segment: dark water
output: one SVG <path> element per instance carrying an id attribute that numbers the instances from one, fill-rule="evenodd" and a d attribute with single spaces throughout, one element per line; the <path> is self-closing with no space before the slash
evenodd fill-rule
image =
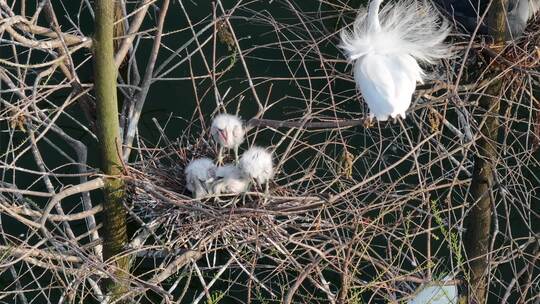
<path id="1" fill-rule="evenodd" d="M 275 30 L 271 25 L 269 16 L 278 19 L 283 31 L 293 40 L 298 33 L 299 38 L 307 39 L 309 30 L 326 33 L 328 42 L 319 44 L 321 52 L 337 55 L 324 57 L 344 59 L 336 48 L 337 37 L 331 34 L 352 18 L 350 12 L 339 17 L 332 11 L 333 5 L 321 4 L 317 1 L 296 1 L 295 5 L 297 9 L 308 14 L 311 22 L 306 25 L 299 24 L 288 5 L 278 1 L 256 1 L 234 12 L 231 22 L 243 49 L 250 49 L 245 58 L 252 78 L 266 77 L 270 78 L 291 77 L 289 67 L 297 78 L 324 75 L 316 60 L 301 61 L 297 51 L 285 50 L 285 55 L 277 50 Z M 209 77 L 191 80 L 190 64 L 184 63 L 165 75 L 168 79 L 155 82 L 150 89 L 139 125 L 139 134 L 150 145 L 157 142 L 159 135 L 152 120 L 154 117 L 163 126 L 167 123 L 165 131 L 169 138 L 174 139 L 189 129 L 192 137 L 203 135 L 216 107 L 216 97 L 213 90 L 214 85 Z M 311 86 L 319 88 L 325 85 L 325 80 L 299 80 L 297 84 L 290 80 L 270 81 L 256 86 L 256 92 L 263 101 L 271 91 L 270 100 L 286 99 L 265 113 L 265 118 L 279 119 L 300 117 L 305 107 L 303 99 L 308 91 L 298 88 Z M 257 107 L 252 93 L 248 86 L 240 59 L 236 57 L 235 65 L 220 78 L 217 87 L 222 96 L 228 91 L 225 101 L 228 112 L 238 112 L 246 120 L 256 114 Z M 178 48 L 193 36 L 178 1 L 172 1 L 166 20 L 164 44 L 173 49 Z M 349 98 L 354 94 L 354 88 L 349 81 L 338 78 L 333 85 L 334 91 L 342 93 L 350 90 L 349 96 L 335 96 L 341 108 L 348 113 L 340 113 L 340 118 L 356 118 L 363 109 L 356 99 Z M 211 21 L 212 1 L 183 1 L 196 31 L 200 30 Z M 58 124 L 71 135 L 89 146 L 88 163 L 90 167 L 98 167 L 98 146 L 95 140 L 82 131 L 73 122 L 62 118 Z M 355 129 L 344 131 L 345 136 L 357 151 L 373 144 L 379 138 Z M 203 76 L 208 74 L 203 58 L 212 58 L 212 43 L 202 49 L 203 55 L 196 53 L 192 56 L 191 67 L 194 76 Z M 63 8 L 58 8 L 57 13 L 63 28 L 71 28 L 66 16 L 76 16 L 80 7 L 78 1 L 66 1 Z M 139 69 L 143 74 L 153 39 L 144 39 L 137 47 L 137 57 Z M 249 139 L 263 146 L 275 145 L 281 138 L 278 134 L 266 130 Z M 58 167 L 66 161 L 47 144 L 41 144 L 42 152 L 47 156 L 46 163 L 51 168 Z M 220 303 L 242 303 L 245 297 L 245 286 L 234 286 L 229 296 Z M 75 19 L 85 35 L 92 36 L 92 20 L 87 10 L 83 10 L 80 19 Z M 87 61 L 79 70 L 79 76 L 84 84 L 93 80 L 91 61 Z M 31 185 L 35 180 L 35 175 L 18 173 L 18 183 L 21 187 Z M 17 234 L 25 232 L 24 226 L 2 215 L 3 224 L 12 227 Z M 20 158 L 19 165 L 36 170 L 31 153 Z M 216 58 L 233 54 L 224 44 L 218 42 Z M 296 163 L 287 164 L 284 170 L 294 171 L 297 164 L 309 159 L 310 155 L 303 155 L 295 159 Z M 382 130 L 378 136 L 388 138 L 389 145 L 394 144 L 391 139 L 397 130 L 392 128 Z M 325 139 L 327 134 L 319 132 L 308 136 L 307 141 L 316 143 Z M 148 29 L 156 22 L 158 12 L 151 8 L 152 20 L 147 19 L 142 28 Z M 69 113 L 81 120 L 85 120 L 76 106 L 68 109 Z M 228 58 L 220 62 L 216 70 L 223 71 L 233 59 Z M 69 92 L 65 90 L 56 93 L 52 100 L 62 101 Z M 408 152 L 399 150 L 388 155 L 389 162 Z M 191 292 L 196 295 L 201 288 L 196 280 L 191 280 Z M 158 58 L 158 66 L 171 53 L 163 48 Z M 417 238 L 418 250 L 425 250 L 425 238 Z M 82 61 L 89 53 L 80 52 L 75 55 L 75 61 Z M 10 135 L 2 133 L 1 139 L 2 152 Z M 205 121 L 200 121 L 196 111 L 197 99 Z M 233 8 L 237 1 L 223 1 L 225 8 Z M 226 283 L 222 282 L 215 285 L 215 290 L 226 290 Z M 366 171 L 363 165 L 355 169 L 359 177 Z M 412 164 L 406 163 L 399 170 L 409 172 Z M 349 1 L 350 7 L 359 7 L 361 1 Z M 328 103 L 328 96 L 321 96 L 321 107 Z M 59 143 L 59 148 L 65 148 L 62 141 L 51 136 L 51 140 Z M 173 62 L 182 60 L 187 55 L 183 51 Z M 350 71 L 344 64 L 336 74 Z M 5 181 L 11 179 L 11 172 L 3 172 Z M 24 141 L 24 135 L 13 136 L 15 141 Z M 200 38 L 201 42 L 210 36 L 207 30 Z M 59 171 L 68 173 L 75 168 L 67 167 Z M 194 52 L 196 47 L 193 43 L 186 51 Z M 412 176 L 406 183 L 414 184 L 417 180 Z M 443 197 L 447 194 L 442 191 L 432 196 Z M 326 151 L 338 157 L 340 151 Z M 291 62 L 284 62 L 283 57 L 290 57 Z M 141 272 L 152 265 L 143 265 Z M 37 199 L 36 204 L 45 204 L 42 200 Z M 413 137 L 417 135 L 414 130 L 409 130 Z M 516 225 L 514 231 L 525 228 Z M 328 276 L 339 282 L 338 276 Z M 305 53 L 314 56 L 314 52 L 310 50 Z M 197 117 L 194 124 L 187 123 Z M 45 19 L 40 19 L 41 24 L 46 24 Z M 289 43 L 283 42 L 285 46 L 292 47 Z M 434 171 L 434 176 L 443 173 Z M 80 228 L 84 228 L 84 223 L 80 223 Z M 301 28 L 307 25 L 308 31 Z M 334 115 L 330 110 L 327 115 Z M 382 238 L 379 243 L 384 245 Z"/>

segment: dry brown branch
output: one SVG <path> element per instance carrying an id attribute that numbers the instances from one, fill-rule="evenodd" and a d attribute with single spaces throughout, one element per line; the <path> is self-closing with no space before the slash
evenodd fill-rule
<path id="1" fill-rule="evenodd" d="M 92 66 L 94 44 L 89 37 L 96 13 L 91 1 L 0 1 L 0 246 L 1 300 L 7 303 L 110 303 L 121 301 L 137 303 L 211 303 L 232 301 L 250 303 L 402 303 L 412 298 L 417 288 L 449 276 L 466 291 L 474 282 L 465 270 L 471 262 L 484 260 L 488 303 L 535 303 L 539 291 L 538 190 L 540 186 L 538 147 L 540 141 L 539 60 L 540 23 L 531 23 L 524 36 L 500 49 L 457 33 L 451 37 L 455 56 L 427 70 L 429 82 L 419 85 L 405 120 L 366 126 L 364 119 L 369 113 L 351 75 L 351 68 L 337 47 L 340 29 L 354 21 L 358 2 L 299 1 L 285 0 L 223 2 L 138 0 L 117 2 L 116 24 L 124 25 L 126 33 L 117 38 L 118 48 L 111 66 L 123 67 L 115 86 L 120 97 L 119 131 L 112 153 L 123 158 L 115 168 L 126 187 L 127 199 L 120 201 L 128 221 L 129 238 L 109 261 L 130 260 L 128 272 L 102 260 L 104 201 L 99 190 L 108 176 L 99 170 L 98 150 L 101 146 L 95 126 L 96 78 Z M 213 115 L 220 112 L 236 113 L 244 119 L 248 134 L 239 152 L 255 144 L 272 150 L 276 174 L 266 193 L 255 185 L 241 195 L 222 195 L 193 199 L 186 188 L 183 170 L 189 161 L 198 157 L 216 158 L 218 150 L 208 133 Z M 464 238 L 469 230 L 465 221 L 480 200 L 490 201 L 491 237 L 487 239 L 486 251 L 475 258 L 466 256 Z M 492 180 L 481 194 L 474 191 L 475 162 L 485 147 L 484 142 L 498 152 L 489 159 L 493 168 Z M 103 289 L 107 281 L 127 285 L 123 294 L 112 294 Z M 501 123 L 496 136 L 487 141 L 484 131 L 494 119 Z M 500 111 L 486 111 L 478 102 L 487 98 L 500 105 Z M 489 89 L 499 81 L 499 91 Z M 231 152 L 223 160 L 233 162 Z"/>

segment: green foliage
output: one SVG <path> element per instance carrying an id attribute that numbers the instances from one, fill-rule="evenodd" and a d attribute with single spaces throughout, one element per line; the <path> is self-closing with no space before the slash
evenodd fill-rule
<path id="1" fill-rule="evenodd" d="M 437 224 L 439 225 L 441 232 L 447 241 L 448 247 L 455 253 L 458 265 L 463 265 L 464 261 L 461 247 L 458 234 L 456 232 L 448 230 L 445 225 L 439 208 L 438 207 L 436 201 L 432 200 L 431 207 L 433 211 L 433 215 Z"/>
<path id="2" fill-rule="evenodd" d="M 0 251 L 0 262 L 4 262 L 8 258 L 11 256 L 12 248 L 11 246 L 6 246 L 6 248 L 1 250 Z"/>
<path id="3" fill-rule="evenodd" d="M 225 292 L 221 291 L 215 291 L 210 294 L 210 298 L 207 298 L 206 304 L 215 304 L 219 303 L 224 296 L 225 294 Z"/>
<path id="4" fill-rule="evenodd" d="M 349 299 L 349 303 L 354 304 L 362 304 L 364 303 L 361 294 L 362 296 L 362 292 L 360 290 L 356 289 L 352 289 L 351 294 Z"/>

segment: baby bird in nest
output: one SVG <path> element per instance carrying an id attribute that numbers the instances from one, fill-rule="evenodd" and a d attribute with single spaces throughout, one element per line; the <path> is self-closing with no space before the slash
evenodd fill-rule
<path id="1" fill-rule="evenodd" d="M 212 160 L 205 158 L 199 158 L 191 161 L 186 167 L 184 172 L 186 180 L 186 188 L 192 193 L 193 197 L 197 199 L 202 197 L 213 193 L 212 186 L 215 178 L 216 172 L 216 167 Z"/>
<path id="2" fill-rule="evenodd" d="M 265 192 L 268 193 L 268 183 L 274 176 L 274 168 L 272 158 L 272 154 L 265 149 L 257 146 L 253 146 L 242 154 L 239 163 L 239 168 L 244 176 L 255 182 L 256 184 L 261 185 L 265 184 Z"/>
<path id="3" fill-rule="evenodd" d="M 213 190 L 215 194 L 237 194 L 242 193 L 247 191 L 249 186 L 249 179 L 243 175 L 241 171 L 237 166 L 231 165 L 225 165 L 217 168 L 215 180 L 213 186 Z"/>
<path id="4" fill-rule="evenodd" d="M 241 119 L 237 116 L 229 114 L 219 114 L 212 121 L 210 132 L 214 140 L 219 145 L 218 162 L 221 165 L 223 157 L 223 149 L 233 149 L 234 151 L 236 163 L 238 160 L 238 149 L 240 145 L 244 140 L 245 130 Z"/>

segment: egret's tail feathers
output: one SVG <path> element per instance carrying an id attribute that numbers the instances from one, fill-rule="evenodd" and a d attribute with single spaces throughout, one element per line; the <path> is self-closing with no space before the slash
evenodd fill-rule
<path id="1" fill-rule="evenodd" d="M 449 47 L 443 43 L 450 31 L 450 26 L 429 3 L 412 0 L 400 0 L 384 7 L 379 11 L 380 30 L 375 31 L 366 11 L 360 13 L 354 23 L 352 31 L 342 30 L 341 35 L 341 42 L 340 46 L 346 53 L 351 61 L 370 53 L 385 54 L 409 54 L 418 60 L 430 63 L 438 59 L 450 56 Z"/>

